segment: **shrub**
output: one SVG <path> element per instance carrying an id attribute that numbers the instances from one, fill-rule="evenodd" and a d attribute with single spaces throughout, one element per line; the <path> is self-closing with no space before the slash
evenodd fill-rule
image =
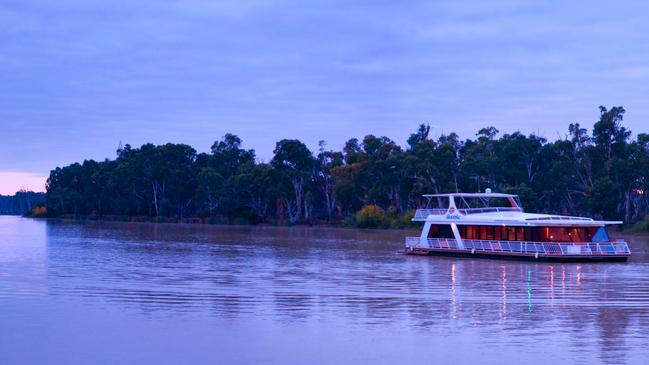
<path id="1" fill-rule="evenodd" d="M 373 228 L 385 226 L 387 222 L 387 218 L 383 209 L 377 205 L 371 204 L 373 205 L 367 205 L 360 210 L 356 214 L 356 225 L 360 228 Z"/>
<path id="2" fill-rule="evenodd" d="M 407 211 L 402 214 L 395 217 L 392 221 L 390 225 L 393 228 L 404 228 L 415 227 L 419 226 L 415 222 L 411 221 L 415 214 L 415 210 L 409 210 L 411 211 Z"/>
<path id="3" fill-rule="evenodd" d="M 47 210 L 45 206 L 40 204 L 35 207 L 29 211 L 25 212 L 24 216 L 29 217 L 46 217 L 47 215 Z"/>
<path id="4" fill-rule="evenodd" d="M 632 227 L 632 231 L 637 232 L 649 232 L 649 216 L 646 216 L 644 220 L 637 223 Z"/>

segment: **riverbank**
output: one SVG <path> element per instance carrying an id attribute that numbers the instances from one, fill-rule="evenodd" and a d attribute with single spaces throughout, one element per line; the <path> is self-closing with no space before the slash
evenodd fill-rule
<path id="1" fill-rule="evenodd" d="M 235 226 L 282 227 L 310 227 L 329 228 L 352 229 L 375 230 L 417 230 L 422 227 L 416 222 L 412 222 L 408 225 L 398 226 L 388 226 L 360 227 L 356 224 L 347 224 L 343 221 L 330 222 L 324 221 L 303 222 L 294 224 L 290 224 L 286 222 L 273 221 L 260 223 L 253 223 L 249 221 L 241 219 L 235 220 L 229 220 L 214 218 L 202 218 L 198 217 L 178 219 L 179 218 L 159 217 L 141 217 L 113 216 L 109 215 L 103 216 L 84 216 L 76 217 L 72 215 L 64 215 L 56 217 L 25 217 L 40 220 L 62 221 L 73 222 L 110 222 L 133 223 L 166 224 L 193 225 L 218 226 L 218 225 Z M 614 236 L 626 235 L 641 236 L 639 237 L 649 236 L 649 231 L 638 229 L 637 224 L 632 226 L 621 226 L 617 228 L 610 227 L 609 232 Z"/>
<path id="2" fill-rule="evenodd" d="M 407 221 L 403 219 L 394 220 L 388 219 L 384 219 L 369 223 L 364 221 L 360 223 L 354 219 L 331 221 L 314 220 L 307 222 L 300 222 L 292 224 L 288 221 L 272 220 L 264 222 L 254 222 L 242 218 L 230 219 L 215 217 L 190 217 L 186 218 L 168 217 L 159 217 L 137 216 L 94 215 L 80 216 L 71 215 L 49 216 L 29 216 L 25 215 L 24 218 L 40 219 L 56 221 L 85 222 L 111 222 L 134 223 L 166 224 L 199 225 L 215 225 L 250 226 L 273 227 L 321 227 L 351 229 L 381 229 L 400 230 L 418 228 L 416 222 Z"/>
<path id="3" fill-rule="evenodd" d="M 164 223 L 187 224 L 209 224 L 232 225 L 300 226 L 314 226 L 356 228 L 371 228 L 400 229 L 417 227 L 416 222 L 411 222 L 415 211 L 409 211 L 400 214 L 391 210 L 386 211 L 376 205 L 368 205 L 352 216 L 348 216 L 344 219 L 332 220 L 322 220 L 314 219 L 292 223 L 287 220 L 271 219 L 261 222 L 244 218 L 210 217 L 188 217 L 184 218 L 157 216 L 153 217 L 149 216 L 101 215 L 94 214 L 86 215 L 63 214 L 56 216 L 51 216 L 44 207 L 37 207 L 23 216 L 31 218 L 44 218 L 81 221 L 133 222 L 140 223 Z"/>

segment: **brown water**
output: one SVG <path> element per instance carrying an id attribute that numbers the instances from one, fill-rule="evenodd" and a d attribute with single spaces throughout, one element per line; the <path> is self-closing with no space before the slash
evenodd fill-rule
<path id="1" fill-rule="evenodd" d="M 101 223 L 82 224 L 0 217 L 0 364 L 178 364 L 199 363 L 222 364 L 462 364 L 593 364 L 598 363 L 649 364 L 649 237 L 627 237 L 633 254 L 629 263 L 559 264 L 462 258 L 414 257 L 399 254 L 404 237 L 413 232 L 352 230 L 325 228 L 293 228 Z"/>

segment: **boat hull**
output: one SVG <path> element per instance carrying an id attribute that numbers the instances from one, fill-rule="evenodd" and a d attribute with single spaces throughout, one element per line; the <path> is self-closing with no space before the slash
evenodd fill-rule
<path id="1" fill-rule="evenodd" d="M 405 253 L 407 255 L 430 256 L 442 256 L 463 257 L 478 258 L 501 259 L 562 262 L 624 262 L 628 260 L 629 254 L 621 254 L 609 255 L 595 254 L 589 255 L 581 254 L 577 255 L 561 254 L 552 254 L 521 252 L 501 252 L 458 249 L 428 248 L 408 248 Z"/>

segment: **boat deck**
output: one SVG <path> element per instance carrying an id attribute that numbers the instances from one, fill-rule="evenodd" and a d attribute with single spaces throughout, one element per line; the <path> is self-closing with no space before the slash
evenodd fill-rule
<path id="1" fill-rule="evenodd" d="M 630 255 L 630 251 L 626 242 L 621 240 L 613 242 L 586 242 L 582 243 L 568 242 L 537 242 L 515 241 L 471 240 L 462 240 L 464 248 L 460 247 L 455 239 L 436 238 L 422 239 L 418 237 L 407 237 L 406 242 L 406 254 L 415 255 L 445 255 L 483 257 L 506 257 L 522 259 L 562 261 L 626 261 Z"/>

